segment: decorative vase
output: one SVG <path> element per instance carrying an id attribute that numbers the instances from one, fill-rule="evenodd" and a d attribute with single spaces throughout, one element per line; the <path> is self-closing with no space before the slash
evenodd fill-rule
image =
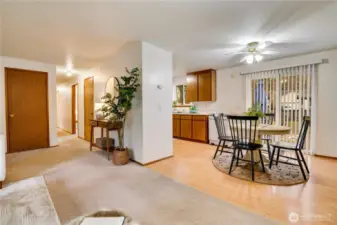
<path id="1" fill-rule="evenodd" d="M 129 152 L 127 148 L 123 148 L 117 147 L 113 152 L 113 163 L 116 165 L 124 165 L 128 163 L 129 161 Z"/>

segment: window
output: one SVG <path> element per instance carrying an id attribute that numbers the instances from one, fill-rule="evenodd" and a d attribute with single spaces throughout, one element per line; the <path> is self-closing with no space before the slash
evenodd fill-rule
<path id="1" fill-rule="evenodd" d="M 185 84 L 183 85 L 179 85 L 175 86 L 175 91 L 174 95 L 175 93 L 173 100 L 175 101 L 175 105 L 178 106 L 182 106 L 189 105 L 191 104 L 186 104 L 186 91 L 187 85 Z"/>

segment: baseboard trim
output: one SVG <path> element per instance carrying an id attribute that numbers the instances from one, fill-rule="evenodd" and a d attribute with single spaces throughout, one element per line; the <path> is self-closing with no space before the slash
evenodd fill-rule
<path id="1" fill-rule="evenodd" d="M 89 142 L 91 141 L 87 141 L 85 138 L 78 136 L 78 138 L 85 141 Z"/>
<path id="2" fill-rule="evenodd" d="M 63 129 L 59 127 L 57 127 L 58 129 L 63 131 L 67 133 L 72 135 L 73 133 L 64 129 Z"/>
<path id="3" fill-rule="evenodd" d="M 324 158 L 328 159 L 337 160 L 337 157 L 328 156 L 315 154 L 314 156 L 321 157 L 319 158 Z"/>
<path id="4" fill-rule="evenodd" d="M 139 165 L 143 166 L 147 166 L 153 164 L 167 159 L 175 157 L 172 155 L 161 159 L 149 162 L 144 164 L 145 163 L 141 163 L 132 159 L 129 160 L 133 162 L 134 162 Z"/>
<path id="5" fill-rule="evenodd" d="M 54 146 L 49 146 L 49 148 L 52 148 L 59 147 L 59 145 L 52 145 Z"/>
<path id="6" fill-rule="evenodd" d="M 139 162 L 132 159 L 129 160 L 141 166 L 145 166 L 143 164 Z"/>

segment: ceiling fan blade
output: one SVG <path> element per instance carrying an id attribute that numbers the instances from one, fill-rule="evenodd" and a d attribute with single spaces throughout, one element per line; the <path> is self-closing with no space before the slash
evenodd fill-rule
<path id="1" fill-rule="evenodd" d="M 255 48 L 258 50 L 262 50 L 266 48 L 272 44 L 274 44 L 272 42 L 268 41 L 264 42 L 262 42 Z"/>
<path id="2" fill-rule="evenodd" d="M 224 53 L 225 55 L 236 54 L 239 52 L 240 52 L 245 49 L 245 46 L 243 45 L 225 45 L 230 47 L 225 47 L 224 49 Z"/>
<path id="3" fill-rule="evenodd" d="M 247 54 L 250 52 L 227 52 L 229 53 L 225 53 L 225 55 L 238 55 Z"/>
<path id="4" fill-rule="evenodd" d="M 240 60 L 240 63 L 245 61 L 246 60 L 246 56 L 244 57 Z"/>
<path id="5" fill-rule="evenodd" d="M 264 50 L 266 51 L 262 51 L 261 54 L 264 55 L 274 55 L 281 54 L 277 51 L 273 50 Z"/>

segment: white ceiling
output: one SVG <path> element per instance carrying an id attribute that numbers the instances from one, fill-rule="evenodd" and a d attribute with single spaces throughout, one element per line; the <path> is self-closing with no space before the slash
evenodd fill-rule
<path id="1" fill-rule="evenodd" d="M 101 60 L 113 55 L 124 44 L 129 41 L 146 41 L 173 52 L 176 58 L 183 63 L 189 71 L 196 69 L 209 68 L 222 68 L 239 64 L 241 56 L 225 55 L 225 48 L 237 49 L 241 46 L 251 41 L 271 41 L 276 43 L 270 47 L 282 53 L 265 59 L 277 58 L 337 47 L 337 3 L 327 2 L 220 2 L 209 1 L 199 2 L 188 1 L 183 2 L 139 3 L 135 2 L 113 3 L 102 2 L 90 3 L 79 2 L 75 3 L 53 2 L 45 3 L 5 3 L 2 7 L 2 55 L 30 59 L 60 65 L 65 65 L 67 57 L 72 56 L 74 68 L 91 68 L 98 64 Z"/>

